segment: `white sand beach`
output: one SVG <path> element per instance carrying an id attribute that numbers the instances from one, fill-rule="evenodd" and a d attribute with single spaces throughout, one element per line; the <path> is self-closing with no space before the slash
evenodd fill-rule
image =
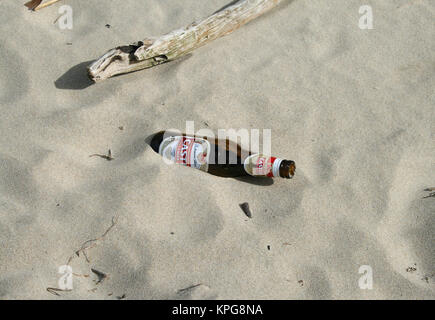
<path id="1" fill-rule="evenodd" d="M 435 299 L 435 199 L 424 189 L 435 187 L 434 111 L 435 107 L 435 1 L 288 0 L 228 36 L 220 38 L 179 60 L 94 84 L 87 78 L 86 66 L 111 48 L 169 32 L 211 14 L 231 0 L 197 1 L 123 0 L 121 9 L 118 1 L 65 0 L 36 12 L 28 11 L 23 1 L 1 0 L 0 4 L 0 299 Z M 187 121 L 194 121 L 196 129 L 271 129 L 272 154 L 296 161 L 297 170 L 294 179 L 275 179 L 272 185 L 259 185 L 236 179 L 219 178 L 187 167 L 167 165 L 145 142 L 146 137 L 161 130 L 175 128 L 183 132 Z M 73 269 L 73 288 L 68 291 L 46 291 L 59 286 L 59 267 L 67 264 Z M 61 29 L 56 21 L 62 4 L 72 7 L 73 29 Z M 362 4 L 373 8 L 373 29 L 363 30 L 358 26 Z M 368 266 L 372 272 L 372 289 L 360 288 L 360 266 Z M 250 220 L 238 205 L 247 201 L 253 213 Z M 113 161 L 89 155 L 106 153 L 111 149 Z M 93 269 L 108 275 L 99 284 Z"/>

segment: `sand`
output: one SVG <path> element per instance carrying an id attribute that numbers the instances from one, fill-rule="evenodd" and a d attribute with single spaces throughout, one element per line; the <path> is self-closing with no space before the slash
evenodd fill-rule
<path id="1" fill-rule="evenodd" d="M 118 1 L 66 0 L 37 12 L 28 12 L 21 1 L 1 1 L 0 88 L 0 299 L 417 299 L 435 299 L 434 200 L 424 188 L 435 187 L 434 115 L 435 57 L 434 1 L 289 1 L 228 36 L 198 50 L 182 60 L 91 85 L 85 76 L 85 66 L 110 48 L 170 31 L 208 15 L 230 1 L 150 1 L 123 0 L 121 10 Z M 167 165 L 145 142 L 146 136 L 163 129 L 184 129 L 187 121 L 195 121 L 195 129 L 272 129 L 272 154 L 296 161 L 297 171 L 293 180 L 278 179 L 268 186 L 215 177 L 193 169 Z M 72 291 L 51 294 L 46 287 L 58 287 L 59 269 L 73 256 L 69 263 L 75 273 Z M 73 7 L 73 30 L 61 30 L 54 22 L 63 3 Z M 360 5 L 372 4 L 375 29 L 362 31 L 358 26 Z M 360 266 L 370 266 L 373 277 L 373 289 L 360 289 Z M 103 236 L 114 216 L 117 224 L 91 248 L 75 255 L 85 241 Z M 238 205 L 248 201 L 253 218 L 246 217 Z M 105 152 L 112 149 L 113 161 L 88 155 Z M 99 285 L 91 268 L 109 275 Z"/>

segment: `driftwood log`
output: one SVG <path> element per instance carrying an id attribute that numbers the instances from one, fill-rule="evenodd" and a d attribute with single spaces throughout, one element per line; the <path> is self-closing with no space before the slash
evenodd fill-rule
<path id="1" fill-rule="evenodd" d="M 193 23 L 184 28 L 176 30 L 157 38 L 147 38 L 134 44 L 125 46 L 121 46 L 110 50 L 101 57 L 92 63 L 88 68 L 89 78 L 96 82 L 109 78 L 116 75 L 127 73 L 151 67 L 177 59 L 214 40 L 230 33 L 276 6 L 284 0 L 239 0 L 232 3 L 209 17 L 197 23 Z"/>

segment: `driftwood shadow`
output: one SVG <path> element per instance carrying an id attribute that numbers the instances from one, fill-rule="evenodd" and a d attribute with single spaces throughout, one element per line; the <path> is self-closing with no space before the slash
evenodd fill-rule
<path id="1" fill-rule="evenodd" d="M 87 88 L 95 83 L 88 77 L 88 73 L 87 68 L 93 61 L 92 59 L 91 61 L 87 61 L 76 65 L 71 68 L 54 82 L 56 88 L 61 89 L 77 90 L 81 90 Z"/>
<path id="2" fill-rule="evenodd" d="M 92 85 L 96 83 L 90 79 L 88 75 L 88 71 L 87 67 L 95 61 L 91 60 L 89 61 L 83 62 L 72 67 L 54 82 L 56 88 L 60 89 L 79 90 L 85 89 Z M 175 60 L 170 60 L 160 65 L 164 65 L 166 64 L 170 66 L 169 71 L 170 70 L 179 64 L 188 59 L 193 55 L 190 53 Z M 110 78 L 115 78 L 121 76 L 134 73 L 145 70 L 146 69 L 141 69 L 121 74 L 115 75 Z M 164 68 L 162 72 L 166 72 Z"/>

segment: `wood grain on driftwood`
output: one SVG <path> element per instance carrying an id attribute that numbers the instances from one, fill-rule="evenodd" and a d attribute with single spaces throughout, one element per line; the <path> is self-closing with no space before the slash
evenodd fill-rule
<path id="1" fill-rule="evenodd" d="M 36 11 L 42 9 L 55 3 L 61 0 L 50 0 L 46 2 L 41 4 L 42 0 L 33 0 L 26 3 L 25 4 L 26 7 L 30 10 Z"/>
<path id="2" fill-rule="evenodd" d="M 176 30 L 160 37 L 154 38 L 149 38 L 134 44 L 125 46 L 121 46 L 110 50 L 101 57 L 92 63 L 88 68 L 89 77 L 95 82 L 103 80 L 113 76 L 152 67 L 179 58 L 208 43 L 218 38 L 230 33 L 276 6 L 284 0 L 240 0 L 232 3 L 228 6 L 200 22 L 191 24 L 184 28 Z"/>

